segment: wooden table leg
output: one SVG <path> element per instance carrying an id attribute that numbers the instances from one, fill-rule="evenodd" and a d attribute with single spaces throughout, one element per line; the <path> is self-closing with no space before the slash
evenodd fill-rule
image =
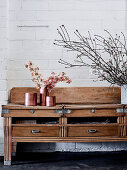
<path id="1" fill-rule="evenodd" d="M 12 145 L 12 156 L 16 156 L 17 144 L 17 142 L 13 142 Z"/>
<path id="2" fill-rule="evenodd" d="M 11 118 L 4 118 L 4 165 L 11 165 L 11 146 L 12 148 L 11 144 L 12 146 L 11 132 Z"/>

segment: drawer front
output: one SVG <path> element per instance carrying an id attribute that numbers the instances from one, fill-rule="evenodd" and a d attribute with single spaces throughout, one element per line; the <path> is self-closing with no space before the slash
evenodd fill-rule
<path id="1" fill-rule="evenodd" d="M 70 109 L 72 112 L 69 114 L 65 114 L 66 117 L 96 117 L 96 116 L 100 117 L 105 116 L 110 116 L 108 117 L 112 116 L 116 116 L 125 115 L 122 113 L 117 113 L 116 109 L 90 109 L 76 110 L 77 109 L 72 110 Z"/>
<path id="2" fill-rule="evenodd" d="M 61 117 L 61 114 L 57 113 L 56 114 L 54 109 L 48 109 L 40 110 L 34 109 L 36 110 L 32 109 L 29 110 L 25 109 L 27 110 L 23 109 L 25 110 L 20 109 L 22 110 L 12 110 L 8 111 L 11 112 L 9 114 L 5 114 L 5 117 L 9 117 L 7 116 L 12 117 Z"/>
<path id="3" fill-rule="evenodd" d="M 38 127 L 34 126 L 36 127 L 12 127 L 12 136 L 15 137 L 30 137 L 34 136 L 43 137 L 58 137 L 59 135 L 59 127 Z"/>
<path id="4" fill-rule="evenodd" d="M 67 133 L 68 137 L 83 137 L 87 136 L 85 137 L 89 136 L 87 137 L 92 136 L 90 137 L 94 136 L 92 137 L 97 136 L 118 136 L 118 126 L 106 127 L 104 127 L 100 126 L 102 127 L 98 127 L 92 126 L 94 127 L 90 126 L 92 127 L 67 127 Z"/>

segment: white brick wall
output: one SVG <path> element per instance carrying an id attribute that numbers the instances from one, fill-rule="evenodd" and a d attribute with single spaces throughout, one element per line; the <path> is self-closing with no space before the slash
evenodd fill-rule
<path id="1" fill-rule="evenodd" d="M 8 48 L 7 31 L 7 24 L 8 26 L 7 21 L 8 23 L 7 17 L 8 9 L 7 11 L 8 7 L 7 0 L 0 0 L 0 116 L 1 114 L 1 106 L 2 104 L 6 104 L 8 99 L 7 92 L 7 64 Z M 4 150 L 3 143 L 4 145 L 3 130 L 3 119 L 4 118 L 0 117 L 0 156 L 4 154 Z"/>
<path id="2" fill-rule="evenodd" d="M 7 10 L 8 8 L 6 2 L 7 0 L 0 0 L 0 63 L 3 65 L 0 69 L 0 94 L 2 97 L 0 104 L 6 103 L 7 99 L 6 90 L 6 82 L 9 91 L 13 86 L 33 86 L 30 75 L 24 67 L 24 63 L 31 60 L 40 67 L 41 72 L 47 77 L 51 71 L 65 71 L 71 77 L 73 81 L 71 86 L 106 86 L 110 85 L 106 82 L 92 82 L 96 77 L 91 74 L 91 70 L 88 68 L 66 69 L 61 65 L 57 62 L 61 58 L 71 61 L 74 57 L 75 53 L 68 53 L 63 49 L 53 45 L 53 40 L 59 38 L 57 32 L 57 28 L 64 23 L 70 32 L 71 36 L 75 36 L 73 33 L 75 29 L 79 29 L 82 34 L 86 35 L 88 30 L 93 34 L 104 34 L 103 30 L 108 29 L 112 33 L 118 33 L 122 32 L 127 33 L 127 0 L 8 0 L 9 5 L 8 16 L 7 15 Z M 96 144 L 86 144 L 80 143 L 82 144 L 46 144 L 48 145 L 40 144 L 38 148 L 36 143 L 33 145 L 35 150 L 43 151 L 45 147 L 45 149 L 50 151 L 55 150 L 85 151 L 104 150 L 115 150 L 126 149 L 127 144 L 125 143 L 108 144 L 104 143 Z M 7 46 L 7 36 L 9 36 L 9 46 L 8 52 L 9 54 L 8 63 L 7 82 L 6 79 L 6 66 L 7 62 L 6 58 Z M 48 26 L 46 27 L 18 27 L 23 25 L 28 26 Z M 0 137 L 1 146 L 3 146 L 3 133 Z M 29 145 L 26 145 L 25 150 L 30 151 L 31 147 L 26 147 Z M 0 131 L 4 132 L 3 131 L 2 126 L 0 126 Z M 3 154 L 3 147 L 1 152 L 0 149 L 0 154 Z M 0 125 L 2 124 L 2 117 L 0 120 Z M 66 84 L 62 84 L 63 86 L 67 86 Z"/>

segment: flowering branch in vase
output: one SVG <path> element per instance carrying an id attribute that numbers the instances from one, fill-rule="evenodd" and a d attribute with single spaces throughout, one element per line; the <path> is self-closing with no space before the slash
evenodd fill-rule
<path id="1" fill-rule="evenodd" d="M 126 40 L 125 36 L 121 31 L 121 36 L 116 34 L 114 38 L 109 31 L 105 30 L 108 36 L 108 38 L 98 35 L 94 35 L 94 37 L 91 36 L 90 32 L 88 32 L 88 37 L 82 36 L 78 30 L 77 29 L 74 33 L 78 39 L 79 40 L 72 40 L 65 26 L 63 25 L 58 28 L 58 34 L 59 34 L 61 38 L 60 40 L 55 40 L 54 44 L 68 49 L 68 51 L 73 51 L 77 52 L 77 56 L 74 60 L 74 64 L 71 63 L 61 59 L 58 62 L 65 65 L 65 67 L 75 67 L 79 66 L 80 67 L 87 66 L 92 68 L 94 74 L 98 75 L 98 79 L 102 81 L 104 80 L 108 81 L 112 85 L 116 84 L 120 86 L 124 84 L 127 84 L 127 53 Z M 90 64 L 85 62 L 86 58 L 90 60 Z"/>
<path id="2" fill-rule="evenodd" d="M 45 86 L 50 93 L 51 89 L 55 87 L 58 82 L 62 82 L 71 83 L 71 79 L 67 76 L 66 77 L 66 73 L 64 72 L 58 74 L 54 72 L 52 72 L 50 76 L 46 79 L 44 79 L 42 74 L 39 73 L 39 67 L 35 66 L 30 60 L 26 65 L 25 63 L 25 67 L 30 71 L 32 77 L 32 81 L 35 83 L 35 87 L 37 88 L 41 88 L 41 87 L 45 88 Z"/>

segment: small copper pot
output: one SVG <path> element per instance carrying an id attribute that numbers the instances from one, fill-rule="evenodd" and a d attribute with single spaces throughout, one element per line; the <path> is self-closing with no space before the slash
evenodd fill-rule
<path id="1" fill-rule="evenodd" d="M 25 93 L 25 105 L 28 106 L 36 106 L 37 104 L 37 93 Z"/>
<path id="2" fill-rule="evenodd" d="M 46 106 L 46 95 L 40 93 L 40 105 L 42 106 Z"/>
<path id="3" fill-rule="evenodd" d="M 56 96 L 46 96 L 46 106 L 55 106 L 56 104 Z"/>

